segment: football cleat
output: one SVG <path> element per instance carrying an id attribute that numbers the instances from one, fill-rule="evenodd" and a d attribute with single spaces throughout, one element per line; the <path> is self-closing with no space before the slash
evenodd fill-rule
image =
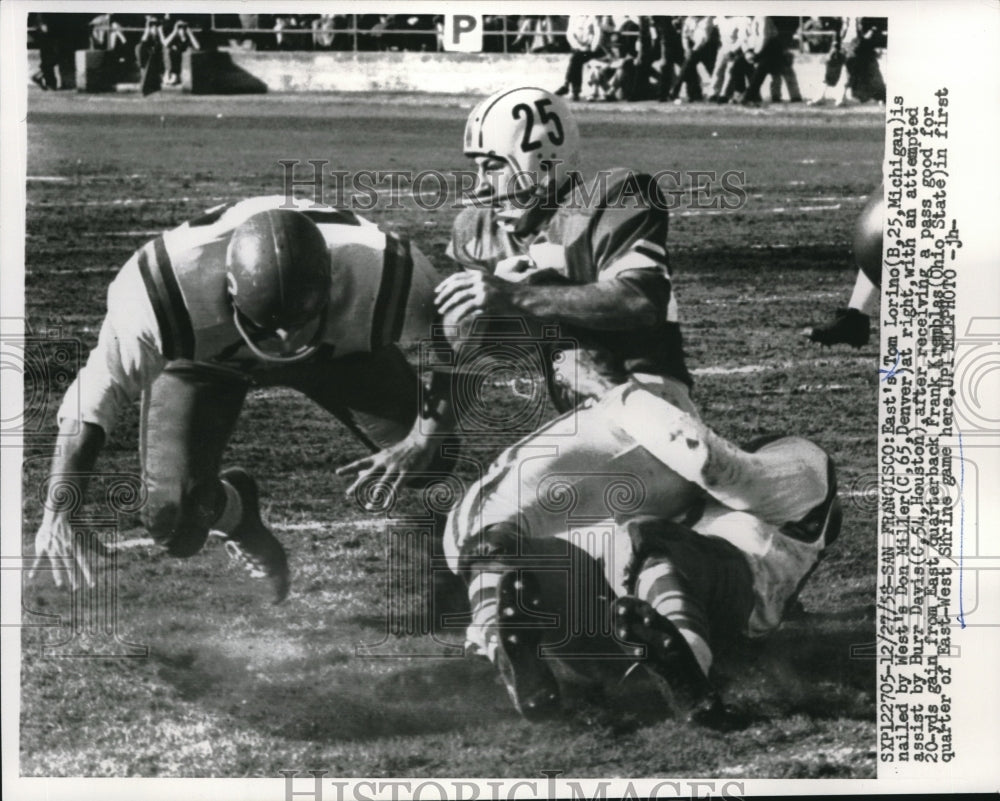
<path id="1" fill-rule="evenodd" d="M 553 717 L 561 711 L 559 687 L 551 668 L 538 652 L 543 633 L 531 619 L 526 609 L 538 606 L 540 602 L 537 581 L 528 571 L 510 571 L 502 575 L 497 592 L 499 619 L 496 632 L 497 644 L 495 656 L 496 666 L 515 707 L 526 720 L 535 721 Z"/>
<path id="2" fill-rule="evenodd" d="M 654 680 L 675 714 L 693 722 L 721 705 L 718 695 L 703 672 L 687 642 L 673 623 L 654 609 L 650 604 L 633 596 L 623 596 L 615 601 L 613 617 L 615 635 L 622 650 L 642 665 Z"/>
<path id="3" fill-rule="evenodd" d="M 274 604 L 280 603 L 287 597 L 290 586 L 290 573 L 284 548 L 260 519 L 259 495 L 256 483 L 246 470 L 239 468 L 230 468 L 220 473 L 220 478 L 232 486 L 240 496 L 243 509 L 242 517 L 232 532 L 226 535 L 225 547 L 232 560 L 240 565 L 254 578 L 266 578 L 270 582 L 274 595 Z"/>
<path id="4" fill-rule="evenodd" d="M 859 310 L 850 308 L 841 308 L 836 311 L 834 321 L 828 325 L 820 327 L 815 327 L 805 332 L 810 340 L 825 346 L 830 346 L 838 344 L 846 344 L 858 349 L 867 344 L 870 338 L 870 318 Z"/>

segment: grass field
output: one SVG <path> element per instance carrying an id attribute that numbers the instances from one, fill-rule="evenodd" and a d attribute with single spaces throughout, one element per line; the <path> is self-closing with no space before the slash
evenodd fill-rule
<path id="1" fill-rule="evenodd" d="M 214 546 L 188 561 L 171 560 L 140 544 L 118 553 L 118 630 L 125 641 L 149 647 L 146 658 L 86 659 L 46 656 L 42 646 L 66 639 L 67 628 L 26 627 L 22 638 L 21 773 L 44 776 L 276 776 L 279 769 L 327 769 L 331 776 L 536 776 L 545 768 L 576 776 L 862 777 L 875 775 L 874 664 L 855 648 L 873 642 L 877 348 L 818 350 L 797 333 L 845 303 L 855 276 L 849 257 L 850 231 L 866 194 L 880 179 L 883 115 L 872 110 L 682 108 L 641 105 L 630 109 L 581 107 L 585 173 L 618 164 L 646 170 L 740 170 L 746 174 L 747 204 L 733 212 L 680 208 L 672 215 L 671 253 L 697 402 L 707 422 L 737 442 L 770 432 L 803 434 L 828 449 L 838 464 L 845 507 L 844 533 L 802 594 L 805 613 L 768 640 L 743 646 L 719 667 L 726 696 L 752 719 L 747 729 L 726 734 L 684 727 L 666 718 L 642 685 L 623 688 L 614 714 L 579 699 L 567 720 L 534 726 L 519 720 L 489 667 L 453 656 L 460 637 L 389 636 L 372 659 L 357 655 L 357 646 L 386 639 L 384 520 L 365 515 L 347 500 L 333 469 L 363 451 L 338 424 L 291 392 L 271 389 L 251 393 L 226 461 L 247 466 L 262 480 L 267 517 L 287 546 L 295 576 L 292 597 L 272 608 Z M 84 351 L 95 343 L 109 280 L 135 249 L 152 236 L 225 199 L 282 192 L 280 159 L 326 159 L 330 169 L 466 169 L 459 145 L 470 98 L 344 97 L 97 97 L 33 94 L 29 101 L 26 269 L 26 312 L 31 331 L 80 339 Z M 53 370 L 37 377 L 45 391 L 30 395 L 34 410 L 45 404 L 42 433 L 25 444 L 24 550 L 31 553 L 60 389 Z M 425 211 L 404 196 L 402 211 L 375 210 L 365 216 L 411 235 L 446 273 L 444 251 L 454 211 Z M 24 585 L 25 624 L 70 619 L 72 601 L 43 575 Z M 137 474 L 137 409 L 122 419 L 100 462 L 101 471 Z M 472 442 L 464 453 L 485 466 L 505 442 Z M 510 389 L 500 386 L 492 402 L 510 402 Z"/>

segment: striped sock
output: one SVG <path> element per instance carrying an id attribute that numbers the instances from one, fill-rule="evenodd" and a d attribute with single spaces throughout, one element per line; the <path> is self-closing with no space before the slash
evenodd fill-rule
<path id="1" fill-rule="evenodd" d="M 675 625 L 687 642 L 704 673 L 708 675 L 712 662 L 712 653 L 709 645 L 708 624 L 703 610 L 696 600 L 691 597 L 672 564 L 667 559 L 649 559 L 638 576 L 635 592 L 636 596 L 650 604 L 656 611 Z"/>
<path id="2" fill-rule="evenodd" d="M 472 621 L 467 634 L 468 643 L 474 651 L 478 651 L 494 661 L 497 644 L 496 626 L 498 619 L 498 604 L 497 591 L 502 574 L 484 570 L 474 575 L 468 587 L 470 605 L 472 612 Z"/>

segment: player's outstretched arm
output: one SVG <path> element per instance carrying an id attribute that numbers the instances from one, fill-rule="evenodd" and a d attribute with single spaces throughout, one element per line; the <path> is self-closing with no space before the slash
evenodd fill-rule
<path id="1" fill-rule="evenodd" d="M 70 518 L 78 499 L 82 499 L 86 490 L 87 476 L 92 472 L 105 440 L 104 430 L 99 425 L 68 419 L 63 421 L 48 480 L 43 519 L 35 538 L 35 558 L 29 573 L 29 579 L 49 563 L 56 586 L 61 587 L 65 581 L 72 590 L 77 588 L 80 576 L 90 586 L 94 586 L 101 559 L 107 554 L 98 541 L 88 538 L 89 545 L 82 539 L 74 536 Z"/>
<path id="2" fill-rule="evenodd" d="M 502 316 L 522 316 L 599 330 L 628 330 L 655 324 L 661 317 L 662 311 L 656 302 L 628 282 L 613 280 L 577 285 L 543 286 L 512 282 L 483 272 L 467 271 L 450 275 L 436 289 L 435 304 L 439 314 L 457 321 L 475 313 Z"/>
<path id="3" fill-rule="evenodd" d="M 412 429 L 402 440 L 375 453 L 338 468 L 336 475 L 355 479 L 345 492 L 349 496 L 355 495 L 366 482 L 375 481 L 374 485 L 363 494 L 369 500 L 364 507 L 369 511 L 377 511 L 390 505 L 410 479 L 425 474 L 442 461 L 441 448 L 448 443 L 455 444 L 452 435 L 456 427 L 455 416 L 451 405 L 450 374 L 435 372 L 425 395 L 425 400 Z"/>

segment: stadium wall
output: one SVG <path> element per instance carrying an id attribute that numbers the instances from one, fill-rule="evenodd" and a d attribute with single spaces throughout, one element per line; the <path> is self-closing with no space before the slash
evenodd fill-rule
<path id="1" fill-rule="evenodd" d="M 513 85 L 537 85 L 554 88 L 562 83 L 568 57 L 564 54 L 491 54 L 388 52 L 302 52 L 219 50 L 183 54 L 182 90 L 197 94 L 224 94 L 278 92 L 419 92 L 461 94 L 484 94 Z M 76 55 L 77 88 L 81 91 L 114 91 L 116 87 L 105 73 L 102 51 L 78 51 Z M 818 96 L 822 90 L 825 54 L 798 54 L 795 66 L 803 96 L 807 98 Z M 116 86 L 120 89 L 138 81 L 138 74 L 125 76 Z M 29 50 L 29 75 L 37 69 L 37 53 Z"/>

